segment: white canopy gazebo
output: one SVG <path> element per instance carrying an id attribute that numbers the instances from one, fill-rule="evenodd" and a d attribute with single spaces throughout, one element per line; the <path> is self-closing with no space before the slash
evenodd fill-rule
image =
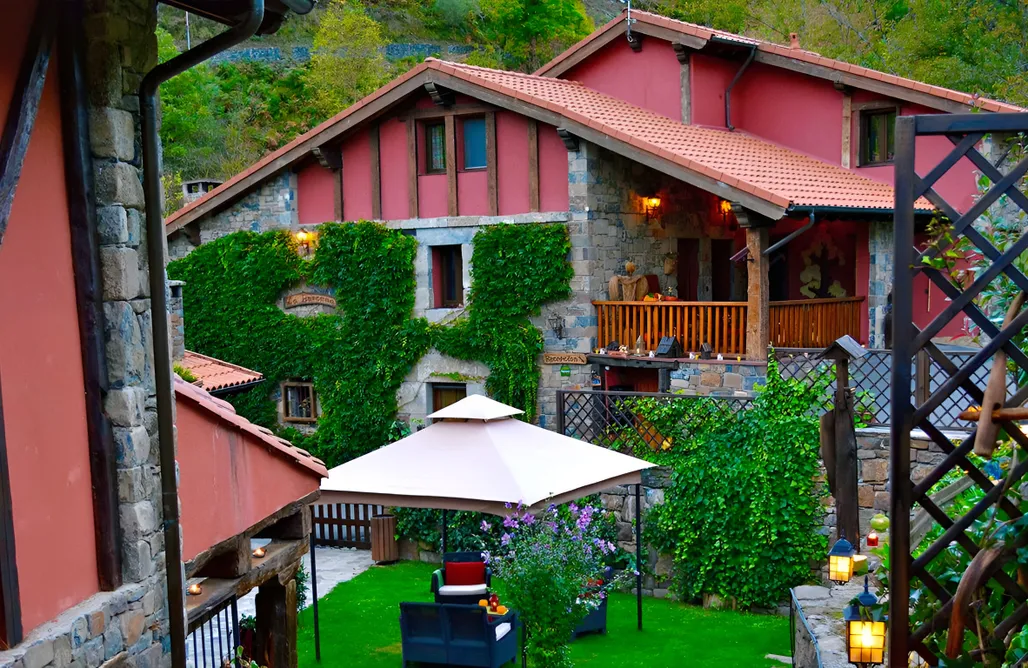
<path id="1" fill-rule="evenodd" d="M 591 444 L 513 418 L 524 412 L 481 395 L 472 395 L 430 415 L 433 424 L 405 438 L 329 470 L 328 478 L 322 481 L 320 503 L 376 504 L 386 506 L 443 509 L 443 552 L 446 548 L 446 510 L 478 511 L 502 516 L 510 512 L 507 505 L 521 504 L 531 509 L 569 502 L 617 485 L 635 485 L 636 565 L 641 551 L 640 483 L 642 471 L 655 466 L 646 461 Z M 638 626 L 642 628 L 641 572 L 637 568 Z"/>

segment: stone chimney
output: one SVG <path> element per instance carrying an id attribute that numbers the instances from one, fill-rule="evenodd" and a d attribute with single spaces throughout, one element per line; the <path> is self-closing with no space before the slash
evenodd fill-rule
<path id="1" fill-rule="evenodd" d="M 168 308 L 169 314 L 169 325 L 171 341 L 172 362 L 179 362 L 183 360 L 185 351 L 184 334 L 184 316 L 183 293 L 184 281 L 168 280 L 169 292 Z"/>
<path id="2" fill-rule="evenodd" d="M 790 49 L 801 49 L 798 33 L 794 32 L 789 33 L 790 41 Z"/>
<path id="3" fill-rule="evenodd" d="M 186 181 L 182 182 L 183 201 L 187 204 L 202 197 L 223 183 L 217 180 L 207 179 L 200 179 L 198 180 Z"/>

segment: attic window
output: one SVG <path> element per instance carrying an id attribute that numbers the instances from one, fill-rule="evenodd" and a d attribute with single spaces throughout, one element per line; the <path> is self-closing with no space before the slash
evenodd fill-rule
<path id="1" fill-rule="evenodd" d="M 284 422 L 303 423 L 316 423 L 318 411 L 316 394 L 313 383 L 291 381 L 282 383 L 281 389 L 282 401 L 282 417 Z"/>
<path id="2" fill-rule="evenodd" d="M 895 147 L 895 140 L 894 136 L 897 111 L 895 107 L 863 111 L 860 114 L 860 144 L 859 165 L 866 166 L 893 163 Z"/>

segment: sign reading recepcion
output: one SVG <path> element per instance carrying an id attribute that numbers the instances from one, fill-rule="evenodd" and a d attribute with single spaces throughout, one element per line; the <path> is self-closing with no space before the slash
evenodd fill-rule
<path id="1" fill-rule="evenodd" d="M 587 355 L 583 353 L 543 353 L 543 363 L 557 365 L 583 365 L 588 364 Z"/>

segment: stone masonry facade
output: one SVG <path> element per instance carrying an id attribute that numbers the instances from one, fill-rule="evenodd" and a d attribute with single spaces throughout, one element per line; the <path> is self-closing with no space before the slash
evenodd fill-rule
<path id="1" fill-rule="evenodd" d="M 156 64 L 156 15 L 153 3 L 146 0 L 86 0 L 87 80 L 102 279 L 106 354 L 109 389 L 104 398 L 105 411 L 113 427 L 116 446 L 123 585 L 115 591 L 99 593 L 30 632 L 20 646 L 0 654 L 0 665 L 16 668 L 91 668 L 102 665 L 154 668 L 171 665 L 158 463 L 156 406 L 151 337 L 151 310 L 149 297 L 141 163 L 138 89 L 144 74 Z"/>

